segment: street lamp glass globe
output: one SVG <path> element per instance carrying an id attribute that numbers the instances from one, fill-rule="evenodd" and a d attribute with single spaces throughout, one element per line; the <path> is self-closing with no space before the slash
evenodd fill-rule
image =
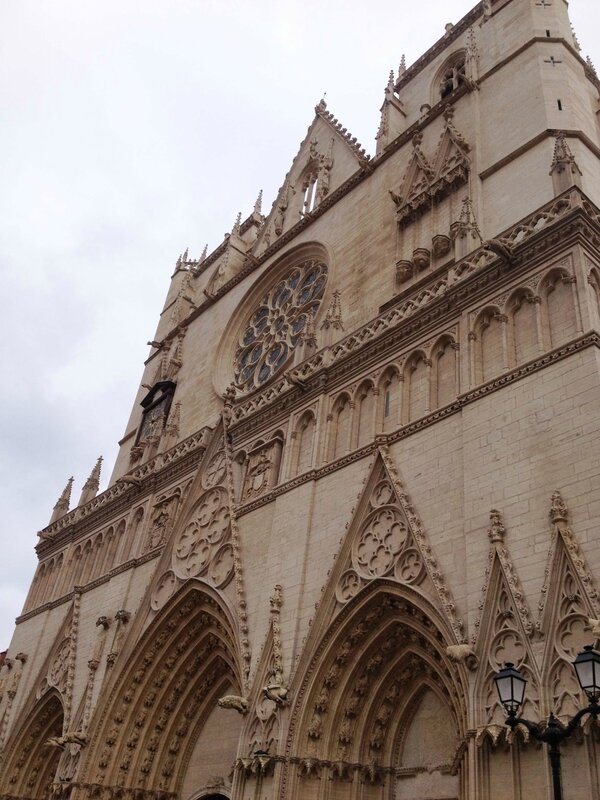
<path id="1" fill-rule="evenodd" d="M 501 702 L 508 714 L 515 714 L 523 702 L 527 681 L 511 662 L 507 662 L 504 667 L 496 675 L 494 679 Z"/>
<path id="2" fill-rule="evenodd" d="M 596 700 L 600 697 L 600 653 L 594 650 L 593 645 L 587 645 L 581 653 L 579 653 L 574 662 L 574 667 L 581 687 L 586 693 L 589 698 Z"/>

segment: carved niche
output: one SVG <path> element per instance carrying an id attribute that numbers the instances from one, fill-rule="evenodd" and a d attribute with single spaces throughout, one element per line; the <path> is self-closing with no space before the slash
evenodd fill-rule
<path id="1" fill-rule="evenodd" d="M 273 488 L 277 483 L 283 447 L 283 438 L 277 435 L 265 444 L 261 444 L 250 451 L 248 455 L 242 496 L 243 500 L 250 500 L 263 494 Z"/>
<path id="2" fill-rule="evenodd" d="M 178 488 L 170 494 L 162 495 L 154 505 L 152 511 L 149 530 L 147 535 L 144 552 L 147 552 L 165 544 L 172 528 L 181 496 L 181 489 Z"/>

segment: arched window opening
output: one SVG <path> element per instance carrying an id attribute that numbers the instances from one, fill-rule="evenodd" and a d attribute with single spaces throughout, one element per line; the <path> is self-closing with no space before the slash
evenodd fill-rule
<path id="1" fill-rule="evenodd" d="M 341 457 L 347 453 L 349 449 L 349 441 L 351 429 L 351 405 L 349 397 L 345 395 L 336 402 L 332 416 L 331 425 L 333 426 L 332 435 L 331 458 L 334 460 Z"/>
<path id="2" fill-rule="evenodd" d="M 593 299 L 594 322 L 597 326 L 600 321 L 600 270 L 594 267 L 591 270 L 588 277 L 588 282 L 591 287 Z"/>
<path id="3" fill-rule="evenodd" d="M 483 311 L 479 317 L 474 331 L 476 347 L 475 370 L 476 382 L 485 382 L 495 377 L 505 369 L 504 346 L 504 327 L 507 317 L 501 314 L 497 308 L 488 308 Z"/>
<path id="4" fill-rule="evenodd" d="M 380 384 L 380 402 L 381 406 L 380 429 L 387 433 L 397 428 L 401 423 L 400 417 L 401 401 L 401 378 L 397 368 L 392 368 L 384 374 L 383 378 Z"/>
<path id="5" fill-rule="evenodd" d="M 357 397 L 357 430 L 356 432 L 357 446 L 361 447 L 369 443 L 373 437 L 373 427 L 375 407 L 375 392 L 372 384 L 365 384 L 359 391 Z"/>
<path id="6" fill-rule="evenodd" d="M 301 418 L 297 424 L 295 446 L 296 450 L 293 467 L 293 474 L 298 475 L 312 468 L 313 464 L 313 457 L 314 437 L 316 424 L 313 412 L 307 412 Z"/>
<path id="7" fill-rule="evenodd" d="M 440 96 L 442 100 L 449 95 L 465 83 L 465 58 L 463 53 L 457 58 L 456 58 L 447 65 L 443 71 L 440 83 Z"/>
<path id="8" fill-rule="evenodd" d="M 537 311 L 537 301 L 532 292 L 520 291 L 509 304 L 513 340 L 512 357 L 513 365 L 521 364 L 536 357 L 539 353 Z"/>
<path id="9" fill-rule="evenodd" d="M 302 215 L 309 213 L 315 208 L 317 198 L 318 172 L 314 172 L 309 174 L 309 175 L 304 186 L 304 193 L 303 200 Z"/>
<path id="10" fill-rule="evenodd" d="M 457 367 L 456 344 L 448 339 L 439 342 L 435 350 L 433 359 L 434 373 L 433 407 L 440 408 L 450 403 L 456 399 L 457 393 Z"/>
<path id="11" fill-rule="evenodd" d="M 432 362 L 421 353 L 415 353 L 411 358 L 407 364 L 405 375 L 406 394 L 407 422 L 410 422 L 423 416 L 430 412 L 430 400 L 429 396 L 430 386 L 430 381 L 429 368 Z"/>
<path id="12" fill-rule="evenodd" d="M 571 276 L 565 273 L 553 272 L 546 278 L 543 293 L 545 295 L 549 344 L 551 348 L 555 348 L 574 338 L 578 334 L 578 329 L 573 288 L 573 280 Z"/>

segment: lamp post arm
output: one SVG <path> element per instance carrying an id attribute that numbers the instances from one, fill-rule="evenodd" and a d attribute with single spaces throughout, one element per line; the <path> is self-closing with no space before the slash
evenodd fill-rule
<path id="1" fill-rule="evenodd" d="M 514 731 L 519 724 L 524 726 L 537 741 L 542 741 L 543 731 L 539 723 L 535 723 L 523 718 L 518 717 L 514 714 L 509 714 L 505 723 Z"/>
<path id="2" fill-rule="evenodd" d="M 573 718 L 568 723 L 565 728 L 564 734 L 565 732 L 564 738 L 568 738 L 578 727 L 585 716 L 590 715 L 597 719 L 600 714 L 600 706 L 596 700 L 592 700 L 589 706 L 577 712 Z"/>

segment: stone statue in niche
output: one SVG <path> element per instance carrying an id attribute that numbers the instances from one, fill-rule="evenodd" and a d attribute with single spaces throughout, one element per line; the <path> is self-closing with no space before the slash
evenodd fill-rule
<path id="1" fill-rule="evenodd" d="M 248 466 L 245 477 L 243 493 L 243 499 L 252 499 L 268 491 L 276 485 L 278 477 L 283 445 L 283 441 L 280 436 L 276 436 L 265 444 L 261 444 L 248 454 Z"/>
<path id="2" fill-rule="evenodd" d="M 179 493 L 177 492 L 172 495 L 161 498 L 154 507 L 145 548 L 146 552 L 165 544 L 172 525 L 179 497 Z"/>

